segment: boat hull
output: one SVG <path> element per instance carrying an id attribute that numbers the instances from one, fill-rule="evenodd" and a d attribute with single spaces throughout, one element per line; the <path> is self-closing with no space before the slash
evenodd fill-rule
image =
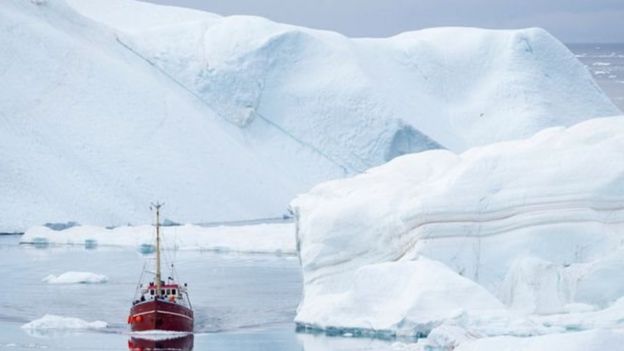
<path id="1" fill-rule="evenodd" d="M 192 332 L 194 319 L 192 310 L 182 305 L 159 300 L 142 302 L 132 306 L 128 320 L 132 331 L 143 331 L 156 330 L 186 332 Z"/>
<path id="2" fill-rule="evenodd" d="M 128 341 L 128 349 L 131 351 L 143 351 L 147 350 L 158 351 L 162 350 L 175 351 L 192 351 L 194 342 L 193 333 L 182 337 L 170 339 L 149 339 L 133 337 Z"/>

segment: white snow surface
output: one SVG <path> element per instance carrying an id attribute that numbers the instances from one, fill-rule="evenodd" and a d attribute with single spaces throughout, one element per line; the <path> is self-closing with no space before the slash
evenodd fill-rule
<path id="1" fill-rule="evenodd" d="M 46 330 L 67 330 L 90 329 L 100 329 L 108 327 L 107 322 L 99 321 L 88 322 L 78 318 L 47 314 L 42 317 L 22 325 L 23 329 L 35 331 Z"/>
<path id="2" fill-rule="evenodd" d="M 624 116 L 588 120 L 572 127 L 547 129 L 530 138 L 474 148 L 459 154 L 443 149 L 404 156 L 352 178 L 327 182 L 296 198 L 291 205 L 297 217 L 297 244 L 303 269 L 304 293 L 296 319 L 301 324 L 323 328 L 362 328 L 364 318 L 370 329 L 384 328 L 399 334 L 426 332 L 447 322 L 479 335 L 514 335 L 523 336 L 582 329 L 622 327 L 622 320 L 614 317 L 622 312 L 620 297 L 624 296 L 624 282 L 618 275 L 624 267 L 624 144 Z M 426 259 L 447 267 L 448 274 L 422 272 L 413 267 L 377 275 L 373 273 L 395 265 L 399 267 Z M 437 313 L 437 306 L 448 302 L 462 312 L 451 319 Z M 464 301 L 456 297 L 459 279 L 472 281 Z M 449 281 L 427 299 L 418 299 L 419 294 L 437 286 L 434 277 Z M 476 296 L 480 296 L 478 307 L 491 309 L 471 313 Z M 409 283 L 418 279 L 429 282 L 427 286 Z M 413 311 L 419 311 L 417 324 L 412 323 Z M 371 279 L 362 278 L 361 271 L 369 272 Z M 344 306 L 358 306 L 355 310 L 345 310 Z"/>
<path id="3" fill-rule="evenodd" d="M 293 223 L 273 223 L 269 224 L 243 225 L 239 226 L 221 226 L 207 227 L 192 225 L 161 227 L 163 249 L 228 251 L 246 253 L 296 254 L 295 239 L 295 227 Z M 104 227 L 92 226 L 77 226 L 61 230 L 54 230 L 44 226 L 33 227 L 26 231 L 20 241 L 22 243 L 32 243 L 45 242 L 50 244 L 71 245 L 85 245 L 90 243 L 98 245 L 139 247 L 144 244 L 155 245 L 155 228 L 149 224 L 139 226 L 125 226 L 108 229 Z"/>
<path id="4" fill-rule="evenodd" d="M 569 125 L 585 119 L 618 113 L 616 108 L 597 87 L 588 72 L 564 46 L 541 29 L 497 31 L 468 28 L 440 28 L 407 33 L 384 39 L 351 39 L 338 34 L 275 23 L 262 18 L 245 16 L 223 17 L 203 12 L 125 0 L 59 0 L 37 1 L 6 0 L 0 7 L 0 77 L 4 83 L 0 101 L 2 171 L 0 175 L 0 191 L 3 195 L 1 231 L 23 231 L 33 225 L 51 222 L 74 221 L 104 226 L 149 222 L 148 202 L 158 199 L 168 202 L 168 218 L 185 223 L 281 216 L 291 198 L 319 182 L 362 171 L 403 153 L 441 147 L 457 150 L 494 141 L 527 136 L 547 126 Z"/>
<path id="5" fill-rule="evenodd" d="M 83 272 L 69 271 L 56 276 L 52 274 L 44 278 L 43 281 L 52 284 L 94 284 L 105 283 L 109 280 L 107 276 L 90 272 Z"/>

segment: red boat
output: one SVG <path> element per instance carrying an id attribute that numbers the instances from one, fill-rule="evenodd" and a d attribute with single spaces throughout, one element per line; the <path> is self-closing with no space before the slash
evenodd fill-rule
<path id="1" fill-rule="evenodd" d="M 160 256 L 160 225 L 159 221 L 161 204 L 154 204 L 153 207 L 156 211 L 156 271 L 154 280 L 146 284 L 139 283 L 134 301 L 128 319 L 132 331 L 147 331 L 154 330 L 184 332 L 192 332 L 194 319 L 192 308 L 188 295 L 187 284 L 181 285 L 175 282 L 174 275 L 173 264 L 171 265 L 172 273 L 169 277 L 166 283 L 161 277 Z"/>

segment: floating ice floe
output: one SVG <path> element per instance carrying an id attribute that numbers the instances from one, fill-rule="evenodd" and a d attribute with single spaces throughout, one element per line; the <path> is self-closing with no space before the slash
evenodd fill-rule
<path id="1" fill-rule="evenodd" d="M 296 253 L 295 240 L 295 223 L 271 223 L 267 224 L 241 225 L 237 226 L 220 226 L 206 227 L 194 225 L 171 226 L 162 228 L 163 240 L 161 244 L 164 249 L 197 250 L 225 251 L 251 253 L 292 254 Z M 96 240 L 99 246 L 126 246 L 135 247 L 145 253 L 149 253 L 153 249 L 154 239 L 154 227 L 149 225 L 141 226 L 127 226 L 110 229 L 96 226 L 76 226 L 62 230 L 53 230 L 45 226 L 39 226 L 28 229 L 21 239 L 21 243 L 35 243 L 42 240 L 49 244 L 74 245 L 84 245 L 89 240 Z"/>
<path id="2" fill-rule="evenodd" d="M 63 273 L 57 276 L 53 275 L 49 275 L 43 279 L 43 281 L 52 284 L 96 284 L 105 283 L 108 281 L 108 277 L 104 275 L 88 272 L 78 272 L 71 271 Z"/>
<path id="3" fill-rule="evenodd" d="M 78 318 L 61 316 L 49 314 L 47 314 L 42 317 L 22 325 L 23 329 L 35 331 L 56 330 L 69 330 L 92 329 L 102 329 L 108 326 L 107 322 L 99 321 L 88 322 Z"/>

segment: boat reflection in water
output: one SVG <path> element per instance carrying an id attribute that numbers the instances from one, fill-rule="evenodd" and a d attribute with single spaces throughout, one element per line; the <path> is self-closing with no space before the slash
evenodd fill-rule
<path id="1" fill-rule="evenodd" d="M 191 351 L 193 348 L 194 337 L 192 333 L 186 335 L 177 337 L 165 336 L 164 335 L 160 336 L 151 335 L 147 336 L 133 336 L 128 341 L 128 349 L 131 351 L 158 351 L 162 350 L 179 351 Z"/>

